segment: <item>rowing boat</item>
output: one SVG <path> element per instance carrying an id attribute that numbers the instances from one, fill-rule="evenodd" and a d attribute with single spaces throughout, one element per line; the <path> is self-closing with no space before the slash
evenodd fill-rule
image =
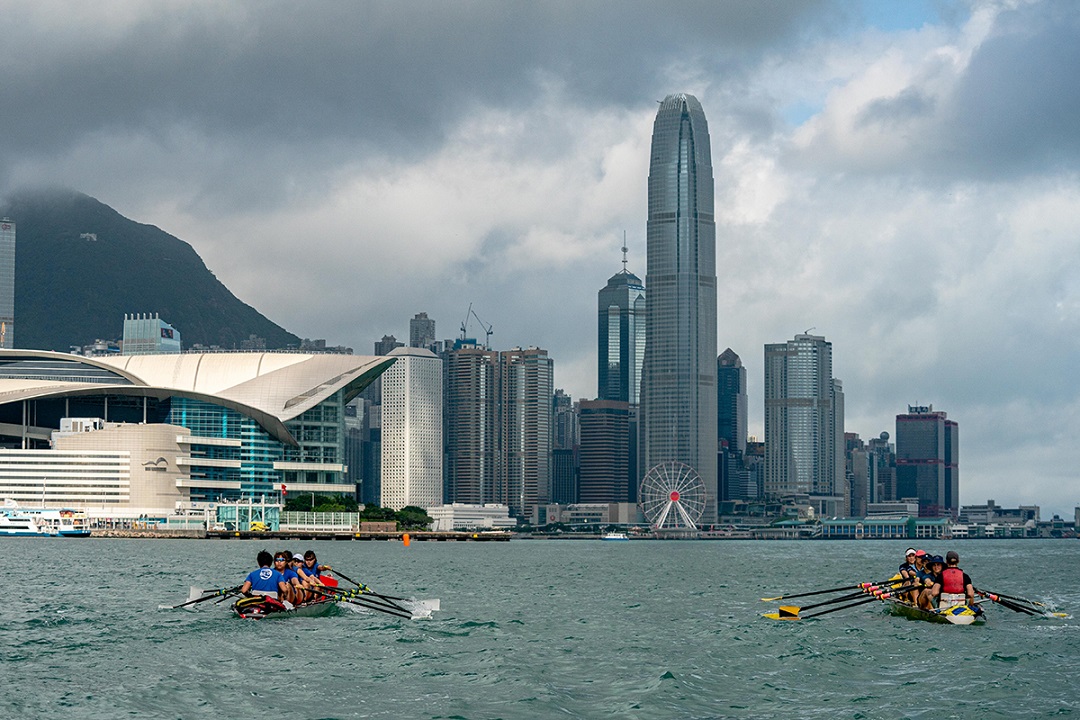
<path id="1" fill-rule="evenodd" d="M 314 617 L 332 614 L 337 611 L 337 602 L 331 597 L 327 596 L 297 605 L 287 604 L 275 598 L 264 596 L 253 596 L 239 599 L 232 605 L 232 610 L 238 617 L 246 619 L 261 619 L 269 617 Z"/>
<path id="2" fill-rule="evenodd" d="M 939 623 L 947 623 L 957 625 L 980 625 L 986 622 L 985 615 L 977 605 L 956 605 L 946 608 L 924 609 L 905 601 L 894 599 L 887 599 L 888 609 L 891 614 L 917 620 Z"/>

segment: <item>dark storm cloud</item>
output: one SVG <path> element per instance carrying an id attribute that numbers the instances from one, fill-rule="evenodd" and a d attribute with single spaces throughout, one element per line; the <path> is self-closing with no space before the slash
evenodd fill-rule
<path id="1" fill-rule="evenodd" d="M 557 79 L 573 102 L 640 106 L 643 91 L 662 98 L 673 46 L 688 60 L 707 54 L 718 69 L 736 72 L 734 59 L 775 47 L 830 17 L 817 3 L 747 2 L 694 2 L 669 7 L 643 2 L 599 6 L 572 2 L 524 3 L 234 3 L 217 10 L 164 6 L 116 32 L 87 33 L 75 44 L 25 21 L 11 25 L 21 61 L 0 66 L 6 112 L 0 118 L 0 149 L 9 169 L 18 162 L 63 154 L 89 138 L 132 137 L 179 153 L 191 138 L 201 139 L 202 149 L 233 169 L 247 160 L 257 166 L 268 146 L 289 148 L 300 164 L 309 153 L 325 173 L 325 160 L 347 161 L 375 154 L 409 160 L 437 148 L 450 128 L 478 106 L 520 108 L 527 106 L 544 80 Z"/>

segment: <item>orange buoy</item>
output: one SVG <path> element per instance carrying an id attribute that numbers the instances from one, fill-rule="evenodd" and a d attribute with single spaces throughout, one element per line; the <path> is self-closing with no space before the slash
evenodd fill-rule
<path id="1" fill-rule="evenodd" d="M 410 545 L 410 537 L 408 533 L 404 533 L 402 537 L 403 543 L 405 547 L 409 547 Z"/>

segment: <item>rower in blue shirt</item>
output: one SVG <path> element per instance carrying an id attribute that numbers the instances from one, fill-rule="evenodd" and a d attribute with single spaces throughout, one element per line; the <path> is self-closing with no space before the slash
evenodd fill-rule
<path id="1" fill-rule="evenodd" d="M 250 572 L 241 587 L 240 592 L 245 595 L 260 595 L 279 599 L 279 593 L 288 592 L 282 573 L 273 568 L 274 556 L 266 550 L 262 550 L 257 554 L 258 569 Z"/>

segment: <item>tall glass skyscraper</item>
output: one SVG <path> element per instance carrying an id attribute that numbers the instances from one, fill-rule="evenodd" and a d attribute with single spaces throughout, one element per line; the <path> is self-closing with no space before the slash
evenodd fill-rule
<path id="1" fill-rule="evenodd" d="M 15 258 L 16 224 L 7 218 L 3 218 L 0 222 L 0 349 L 10 349 L 15 347 L 14 306 L 15 276 Z"/>
<path id="2" fill-rule="evenodd" d="M 610 278 L 598 295 L 598 399 L 627 402 L 635 405 L 639 403 L 642 364 L 644 360 L 646 325 L 646 297 L 644 285 L 638 277 L 625 268 L 625 258 L 623 270 Z"/>
<path id="3" fill-rule="evenodd" d="M 648 185 L 646 345 L 642 385 L 642 473 L 670 460 L 685 463 L 698 473 L 706 486 L 707 500 L 702 523 L 716 521 L 717 458 L 717 408 L 716 404 L 717 308 L 715 249 L 714 195 L 710 143 L 706 119 L 699 101 L 691 95 L 673 94 L 662 100 L 654 124 Z"/>

